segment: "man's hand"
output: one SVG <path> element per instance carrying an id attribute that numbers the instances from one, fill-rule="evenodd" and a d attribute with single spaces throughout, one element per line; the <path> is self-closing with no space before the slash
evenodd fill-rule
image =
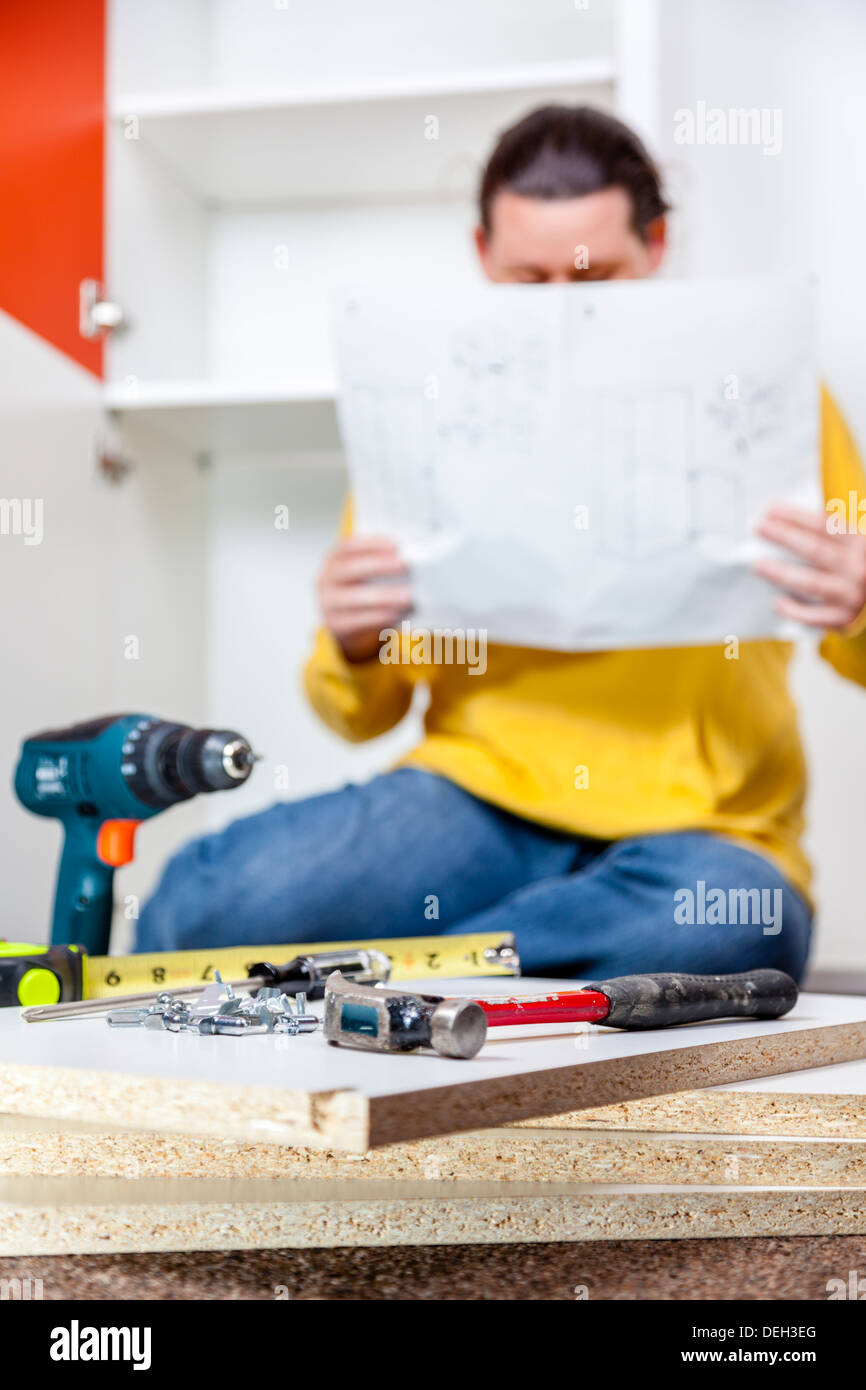
<path id="1" fill-rule="evenodd" d="M 323 623 L 336 639 L 348 661 L 363 662 L 375 656 L 381 644 L 380 630 L 397 625 L 412 604 L 406 568 L 394 544 L 385 538 L 353 537 L 343 540 L 327 557 L 318 580 L 318 591 Z M 399 579 L 405 582 L 383 582 Z"/>
<path id="2" fill-rule="evenodd" d="M 776 612 L 811 626 L 827 629 L 844 629 L 858 617 L 866 604 L 866 537 L 856 532 L 828 533 L 826 516 L 779 504 L 770 508 L 757 530 L 764 538 L 789 550 L 806 563 L 796 564 L 773 558 L 760 559 L 755 566 L 758 572 L 785 592 L 774 604 Z"/>

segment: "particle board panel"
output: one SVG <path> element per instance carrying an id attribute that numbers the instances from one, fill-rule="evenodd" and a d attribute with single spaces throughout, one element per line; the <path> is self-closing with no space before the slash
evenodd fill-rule
<path id="1" fill-rule="evenodd" d="M 11 1178 L 0 1181 L 0 1256 L 107 1252 L 458 1245 L 624 1239 L 861 1234 L 866 1230 L 866 1189 L 830 1188 L 589 1184 L 333 1181 L 314 1182 Z"/>
<path id="2" fill-rule="evenodd" d="M 809 1136 L 857 1140 L 866 1139 L 866 1062 L 857 1060 L 711 1087 L 702 1090 L 621 1103 L 517 1122 L 520 1127 L 539 1125 L 575 1129 L 727 1132 L 739 1135 Z"/>
<path id="3" fill-rule="evenodd" d="M 101 1301 L 272 1301 L 277 1297 L 295 1302 L 518 1301 L 639 1301 L 822 1301 L 854 1272 L 866 1269 L 866 1236 L 813 1236 L 634 1241 L 619 1240 L 483 1245 L 220 1251 L 207 1252 L 119 1253 L 8 1257 L 0 1261 L 0 1280 L 41 1281 L 44 1300 Z"/>
<path id="4" fill-rule="evenodd" d="M 501 1128 L 387 1146 L 359 1154 L 222 1139 L 125 1131 L 89 1123 L 0 1115 L 0 1176 L 201 1179 L 399 1180 L 456 1181 L 720 1184 L 866 1187 L 866 1140 L 624 1131 Z"/>
<path id="5" fill-rule="evenodd" d="M 137 1029 L 109 1030 L 102 1018 L 27 1025 L 15 1009 L 0 1013 L 0 1112 L 98 1120 L 167 1133 L 188 1133 L 359 1152 L 385 1144 L 492 1126 L 866 1057 L 866 998 L 803 994 L 791 1015 L 773 1022 L 735 1020 L 639 1033 L 598 1028 L 546 1027 L 495 1030 L 477 1058 L 462 1062 L 427 1054 L 386 1055 L 327 1045 L 320 1034 L 300 1036 L 205 1037 Z M 478 992 L 477 981 L 436 981 L 437 992 L 471 995 Z M 565 988 L 564 981 L 521 980 L 520 992 Z M 485 980 L 486 994 L 515 992 L 514 980 Z"/>

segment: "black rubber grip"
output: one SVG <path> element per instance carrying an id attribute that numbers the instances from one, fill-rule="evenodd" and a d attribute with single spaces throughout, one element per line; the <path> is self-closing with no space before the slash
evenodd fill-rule
<path id="1" fill-rule="evenodd" d="M 786 973 L 772 969 L 758 969 L 750 972 L 725 975 L 702 975 L 667 973 L 625 976 L 604 982 L 589 984 L 587 988 L 601 992 L 609 998 L 611 1007 L 603 1025 L 632 1030 L 660 1028 L 680 1024 L 733 1017 L 774 1019 L 786 1014 L 797 1002 L 798 990 L 795 981 Z"/>

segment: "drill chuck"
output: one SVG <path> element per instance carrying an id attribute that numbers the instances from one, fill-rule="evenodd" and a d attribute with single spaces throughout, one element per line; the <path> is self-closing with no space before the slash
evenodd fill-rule
<path id="1" fill-rule="evenodd" d="M 142 721 L 128 735 L 123 747 L 124 761 L 121 769 L 131 792 L 147 805 L 162 808 L 191 798 L 195 795 L 236 787 L 246 780 L 254 766 L 255 757 L 249 744 L 241 735 L 229 730 L 197 729 L 164 721 Z"/>

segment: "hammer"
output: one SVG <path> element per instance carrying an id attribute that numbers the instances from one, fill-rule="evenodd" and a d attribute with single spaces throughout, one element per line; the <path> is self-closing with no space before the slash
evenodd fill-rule
<path id="1" fill-rule="evenodd" d="M 345 980 L 340 971 L 330 974 L 325 984 L 324 1035 L 328 1042 L 387 1052 L 403 1052 L 429 1046 L 442 1055 L 471 1059 L 485 1042 L 487 1027 L 543 1023 L 592 1022 L 628 1030 L 642 1030 L 727 1018 L 780 1018 L 792 1008 L 799 997 L 795 981 L 785 973 L 771 968 L 729 975 L 701 975 L 666 973 L 626 976 L 574 989 L 535 995 L 470 999 L 406 993 L 400 990 L 366 986 Z"/>
<path id="2" fill-rule="evenodd" d="M 441 1055 L 456 1058 L 470 1058 L 476 1055 L 487 1037 L 487 1017 L 480 1003 L 466 998 L 413 994 L 398 989 L 360 985 L 346 979 L 337 969 L 325 981 L 324 1037 L 328 1042 L 383 1052 L 408 1052 L 423 1047 L 431 1048 Z"/>

